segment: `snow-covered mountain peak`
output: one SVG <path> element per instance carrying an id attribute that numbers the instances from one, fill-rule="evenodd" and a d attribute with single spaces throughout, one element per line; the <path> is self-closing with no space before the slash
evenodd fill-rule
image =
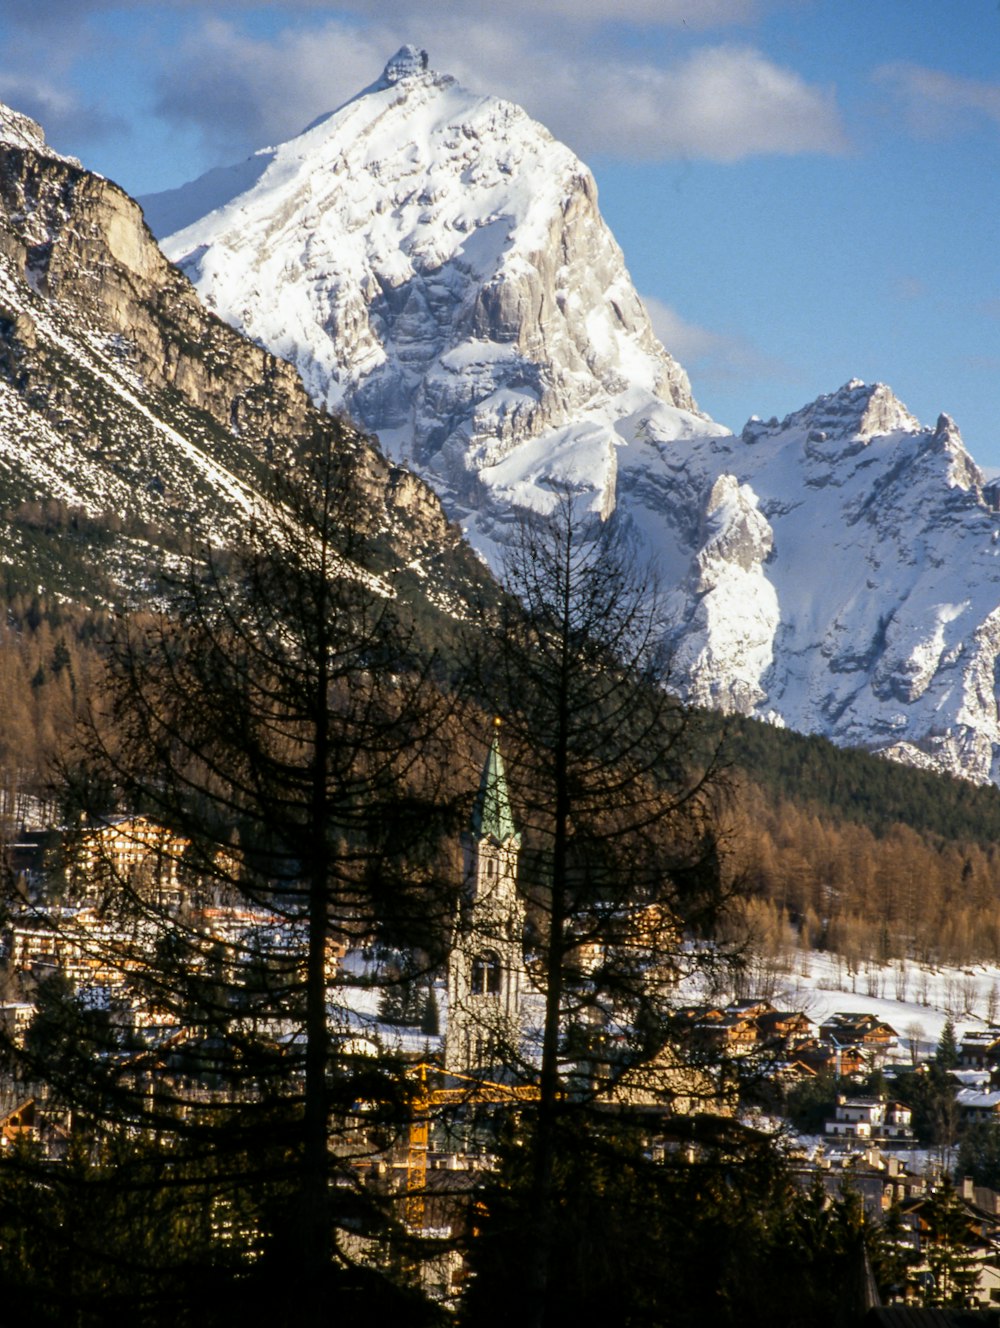
<path id="1" fill-rule="evenodd" d="M 406 43 L 390 59 L 383 70 L 382 81 L 387 85 L 395 84 L 402 80 L 419 76 L 429 72 L 429 59 L 427 51 Z"/>
<path id="2" fill-rule="evenodd" d="M 19 148 L 30 150 L 51 158 L 79 167 L 80 163 L 77 159 L 64 156 L 56 152 L 46 143 L 44 131 L 40 125 L 28 116 L 0 102 L 0 142 L 7 143 Z"/>
<path id="3" fill-rule="evenodd" d="M 592 490 L 594 510 L 607 514 L 616 506 L 616 450 L 633 442 L 635 419 L 653 420 L 659 440 L 716 426 L 697 411 L 685 373 L 658 342 L 614 240 L 598 213 L 596 185 L 587 167 L 517 105 L 474 93 L 430 69 L 420 48 L 406 46 L 390 60 L 381 79 L 301 135 L 267 152 L 254 167 L 187 187 L 212 196 L 213 210 L 163 240 L 164 251 L 190 276 L 208 304 L 243 331 L 298 366 L 313 398 L 378 432 L 386 449 L 431 480 L 475 539 L 478 523 L 507 502 L 543 509 L 556 486 L 569 481 Z M 183 189 L 169 199 L 171 216 L 184 215 Z M 145 200 L 154 229 L 161 200 Z M 235 191 L 219 205 L 218 191 L 229 179 Z"/>
<path id="4" fill-rule="evenodd" d="M 886 384 L 867 384 L 855 377 L 833 393 L 822 395 L 814 401 L 785 417 L 780 424 L 775 418 L 765 423 L 755 417 L 744 426 L 743 437 L 746 442 L 755 442 L 763 437 L 802 431 L 810 443 L 869 441 L 875 437 L 896 432 L 918 432 L 922 426 Z"/>
<path id="5" fill-rule="evenodd" d="M 430 68 L 420 48 L 399 51 L 376 82 L 296 138 L 172 197 L 197 218 L 163 243 L 221 316 L 298 366 L 315 401 L 344 410 L 379 435 L 386 450 L 429 479 L 479 551 L 496 566 L 513 527 L 512 507 L 546 512 L 567 489 L 587 512 L 622 523 L 641 560 L 651 559 L 671 593 L 674 682 L 690 699 L 918 759 L 979 779 L 1000 781 L 1000 532 L 998 488 L 987 491 L 950 419 L 925 429 L 885 384 L 852 380 L 778 421 L 753 419 L 737 438 L 698 411 L 683 371 L 658 342 L 614 240 L 599 215 L 595 182 L 583 163 L 516 105 L 470 92 Z M 211 197 L 200 216 L 190 203 Z"/>

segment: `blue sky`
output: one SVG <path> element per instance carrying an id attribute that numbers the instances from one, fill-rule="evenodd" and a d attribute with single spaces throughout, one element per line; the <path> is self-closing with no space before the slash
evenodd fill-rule
<path id="1" fill-rule="evenodd" d="M 1000 4 L 993 0 L 538 0 L 353 0 L 349 3 L 113 3 L 109 0 L 4 0 L 0 13 L 0 99 L 40 120 L 52 143 L 139 195 L 170 187 L 291 135 L 377 77 L 388 56 L 406 40 L 428 48 L 432 67 L 456 74 L 468 87 L 516 99 L 579 153 L 597 175 L 602 207 L 666 345 L 687 368 L 701 407 L 737 431 L 750 414 L 782 415 L 855 376 L 887 383 L 925 424 L 944 411 L 955 417 L 976 460 L 1000 468 Z"/>

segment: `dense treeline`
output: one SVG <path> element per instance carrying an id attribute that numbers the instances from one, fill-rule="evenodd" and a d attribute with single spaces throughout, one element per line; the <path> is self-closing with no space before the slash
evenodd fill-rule
<path id="1" fill-rule="evenodd" d="M 770 800 L 809 806 L 825 821 L 857 823 L 880 835 L 901 824 L 921 834 L 988 845 L 1000 840 L 1000 789 L 898 765 L 859 750 L 838 748 L 825 738 L 802 735 L 749 719 L 735 718 L 727 721 L 727 744 L 733 766 L 759 785 Z"/>
<path id="2" fill-rule="evenodd" d="M 775 953 L 795 947 L 836 951 L 851 965 L 910 959 L 926 964 L 1000 962 L 1000 851 L 996 845 L 920 832 L 902 822 L 877 830 L 788 799 L 768 797 L 759 786 L 747 786 L 741 796 L 744 824 L 738 835 L 738 854 L 752 899 L 749 906 L 762 948 Z"/>
<path id="3" fill-rule="evenodd" d="M 38 816 L 39 800 L 46 798 L 46 773 L 60 743 L 79 712 L 80 705 L 91 690 L 99 661 L 97 645 L 106 627 L 106 615 L 73 608 L 39 594 L 16 594 L 8 600 L 4 621 L 0 629 L 0 702 L 5 720 L 0 730 L 0 814 L 10 833 Z"/>
<path id="4" fill-rule="evenodd" d="M 825 739 L 804 736 L 748 720 L 732 720 L 727 726 L 726 750 L 738 791 L 733 850 L 751 898 L 745 910 L 760 951 L 778 958 L 795 949 L 827 949 L 842 955 L 849 966 L 907 959 L 928 963 L 999 962 L 1000 954 L 1000 790 L 905 768 L 860 752 L 836 748 Z M 0 634 L 0 696 L 6 721 L 0 734 L 0 814 L 11 831 L 29 819 L 45 796 L 45 769 L 95 678 L 109 617 L 34 592 L 9 595 Z"/>

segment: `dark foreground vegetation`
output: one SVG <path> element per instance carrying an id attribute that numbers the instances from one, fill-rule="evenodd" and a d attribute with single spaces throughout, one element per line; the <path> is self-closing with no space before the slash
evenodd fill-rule
<path id="1" fill-rule="evenodd" d="M 729 738 L 656 685 L 665 668 L 655 598 L 615 537 L 580 517 L 567 493 L 549 522 L 525 527 L 507 573 L 517 600 L 489 591 L 440 649 L 430 640 L 433 615 L 400 593 L 369 505 L 331 425 L 265 497 L 240 549 L 194 550 L 156 608 L 103 618 L 25 594 L 12 597 L 0 645 L 2 813 L 7 832 L 6 923 L 10 937 L 51 930 L 43 960 L 18 970 L 8 949 L 0 1084 L 6 1104 L 0 1172 L 0 1301 L 9 1320 L 59 1324 L 325 1324 L 342 1315 L 378 1322 L 557 1325 L 600 1320 L 626 1325 L 846 1324 L 860 1313 L 867 1267 L 887 1287 L 896 1277 L 892 1240 L 865 1220 L 857 1197 L 802 1186 L 771 1141 L 732 1120 L 733 1080 L 721 1054 L 689 1041 L 674 1011 L 678 979 L 693 969 L 740 973 L 750 920 L 833 947 L 874 929 L 887 956 L 903 947 L 981 945 L 993 897 L 991 849 L 941 835 L 940 802 L 971 796 L 941 780 L 933 814 L 923 790 L 906 801 L 907 772 L 838 753 L 784 736 L 737 725 Z M 469 825 L 493 708 L 503 713 L 511 808 L 494 809 L 494 850 L 516 843 L 527 924 L 517 940 L 537 1001 L 523 1037 L 483 1023 L 478 1074 L 444 1076 L 429 995 L 454 943 L 463 882 L 458 846 Z M 19 829 L 30 816 L 63 826 L 60 859 L 32 881 L 13 870 Z M 425 1019 L 423 1049 L 382 1043 L 356 1013 L 374 995 L 386 1020 Z M 886 780 L 894 821 L 858 819 Z M 429 1142 L 455 1163 L 446 1182 L 423 1169 Z M 943 932 L 935 889 L 964 928 Z M 491 952 L 472 961 L 488 996 Z"/>

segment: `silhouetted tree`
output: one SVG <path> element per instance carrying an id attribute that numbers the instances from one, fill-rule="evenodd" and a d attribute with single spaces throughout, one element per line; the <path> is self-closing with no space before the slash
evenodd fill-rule
<path id="1" fill-rule="evenodd" d="M 866 1224 L 857 1195 L 829 1196 L 822 1188 L 800 1189 L 771 1141 L 728 1121 L 679 1121 L 665 1128 L 657 1164 L 649 1164 L 650 1124 L 624 1114 L 609 1121 L 563 1116 L 557 1128 L 552 1190 L 559 1214 L 550 1243 L 551 1276 L 557 1289 L 546 1320 L 555 1328 L 594 1322 L 646 1328 L 653 1325 L 690 1328 L 709 1323 L 718 1328 L 828 1328 L 861 1321 L 866 1253 L 880 1269 L 884 1262 L 878 1232 Z M 525 1206 L 532 1189 L 532 1154 L 522 1138 L 512 1136 L 502 1148 L 500 1176 L 479 1195 L 475 1218 L 479 1233 L 470 1253 L 474 1271 L 461 1320 L 472 1328 L 493 1328 L 509 1321 L 511 1300 L 497 1289 L 523 1286 L 523 1271 L 533 1257 L 534 1226 L 525 1221 Z"/>
<path id="2" fill-rule="evenodd" d="M 552 1277 L 558 1210 L 555 1173 L 562 1122 L 596 1101 L 671 1103 L 677 1097 L 711 1096 L 708 1079 L 684 1073 L 672 1012 L 678 979 L 688 966 L 717 960 L 718 952 L 703 946 L 724 900 L 715 751 L 692 714 L 670 692 L 663 617 L 654 580 L 637 569 L 625 538 L 612 523 L 602 524 L 566 490 L 547 519 L 524 518 L 505 563 L 505 586 L 511 597 L 486 623 L 485 689 L 504 717 L 502 735 L 518 827 L 524 838 L 519 877 L 536 925 L 527 966 L 545 1001 L 536 1048 L 516 1069 L 538 1084 L 539 1101 L 532 1135 L 532 1194 L 528 1206 L 524 1312 L 528 1323 L 548 1323 L 565 1288 Z"/>
<path id="3" fill-rule="evenodd" d="M 110 645 L 106 683 L 64 774 L 85 820 L 77 849 L 90 865 L 77 878 L 80 902 L 97 908 L 103 927 L 72 937 L 119 990 L 119 1017 L 97 1021 L 79 993 L 60 1001 L 59 1019 L 7 1051 L 22 1075 L 46 1084 L 50 1102 L 71 1107 L 96 1142 L 132 1137 L 175 1158 L 173 1189 L 197 1193 L 216 1215 L 198 1259 L 243 1257 L 242 1269 L 275 1322 L 325 1323 L 330 1296 L 375 1297 L 368 1253 L 384 1235 L 390 1209 L 359 1177 L 377 1122 L 401 1118 L 405 1090 L 392 1064 L 354 1055 L 334 942 L 437 943 L 443 748 L 435 751 L 446 710 L 391 584 L 391 556 L 351 438 L 332 423 L 320 429 L 283 478 L 272 478 L 238 548 L 197 551 L 161 613 L 126 617 Z M 109 809 L 128 814 L 120 824 L 105 820 Z M 131 1029 L 160 1024 L 159 1038 Z"/>

